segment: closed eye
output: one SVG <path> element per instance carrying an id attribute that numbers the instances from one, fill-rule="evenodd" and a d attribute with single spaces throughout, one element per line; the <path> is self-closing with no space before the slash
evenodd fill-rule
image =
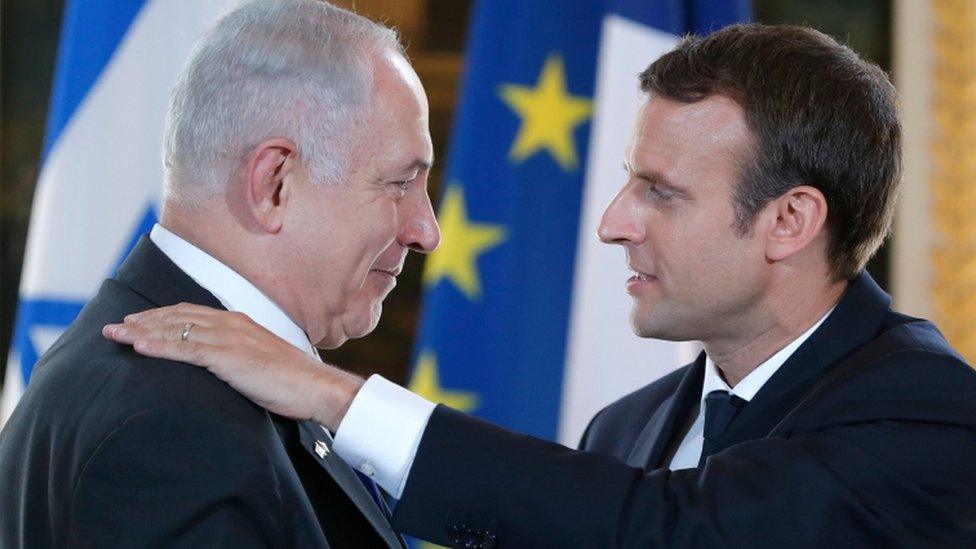
<path id="1" fill-rule="evenodd" d="M 647 190 L 647 195 L 654 200 L 663 201 L 667 201 L 672 199 L 675 197 L 674 193 L 655 183 L 651 182 L 646 182 Z"/>
<path id="2" fill-rule="evenodd" d="M 661 202 L 669 202 L 678 199 L 689 200 L 690 196 L 687 192 L 674 185 L 659 173 L 652 171 L 636 171 L 629 163 L 625 162 L 623 166 L 629 177 L 638 179 L 646 188 L 645 193 L 650 200 Z"/>
<path id="3" fill-rule="evenodd" d="M 397 199 L 401 198 L 407 195 L 410 189 L 410 185 L 412 180 L 400 180 L 396 181 L 392 181 L 388 183 L 388 187 L 391 193 L 393 193 Z"/>

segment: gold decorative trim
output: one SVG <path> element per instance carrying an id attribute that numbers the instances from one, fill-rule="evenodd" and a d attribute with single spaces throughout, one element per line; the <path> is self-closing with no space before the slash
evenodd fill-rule
<path id="1" fill-rule="evenodd" d="M 930 147 L 932 162 L 930 185 L 933 199 L 932 212 L 936 233 L 932 256 L 934 270 L 932 291 L 937 321 L 950 343 L 972 364 L 976 364 L 976 0 L 931 0 L 934 18 L 931 37 L 933 45 L 932 81 L 934 94 L 931 109 L 933 125 Z"/>

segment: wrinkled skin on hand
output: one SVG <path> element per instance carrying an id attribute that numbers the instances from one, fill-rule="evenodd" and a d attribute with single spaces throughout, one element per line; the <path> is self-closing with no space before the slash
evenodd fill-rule
<path id="1" fill-rule="evenodd" d="M 118 343 L 130 345 L 142 355 L 173 360 L 203 367 L 257 404 L 279 415 L 301 420 L 313 420 L 335 431 L 363 382 L 359 377 L 323 363 L 260 326 L 243 313 L 224 311 L 198 305 L 183 303 L 177 305 L 153 309 L 127 316 L 122 323 L 106 325 L 102 330 L 103 336 Z M 180 336 L 189 327 L 188 337 L 183 341 Z"/>

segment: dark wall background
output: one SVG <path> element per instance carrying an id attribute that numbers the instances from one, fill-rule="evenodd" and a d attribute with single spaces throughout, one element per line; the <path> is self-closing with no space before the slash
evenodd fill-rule
<path id="1" fill-rule="evenodd" d="M 890 0 L 754 0 L 755 17 L 758 21 L 769 24 L 799 24 L 811 26 L 846 44 L 862 56 L 873 61 L 890 74 L 892 63 L 891 33 L 892 25 L 892 10 Z M 882 288 L 888 290 L 890 279 L 889 272 L 890 264 L 889 240 L 882 247 L 869 263 L 867 269 Z"/>
<path id="2" fill-rule="evenodd" d="M 0 373 L 5 369 L 13 324 L 25 242 L 34 187 L 38 173 L 48 99 L 51 85 L 63 0 L 3 0 L 0 4 L 0 258 Z"/>
<path id="3" fill-rule="evenodd" d="M 0 257 L 0 381 L 8 354 L 33 191 L 38 173 L 46 112 L 53 71 L 63 0 L 3 0 L 0 4 Z M 450 126 L 451 107 L 462 65 L 461 58 L 471 0 L 426 0 L 419 12 L 420 23 L 387 22 L 424 29 L 420 35 L 410 37 L 410 53 L 431 98 L 431 126 L 437 157 L 442 159 Z M 891 9 L 889 0 L 754 0 L 756 19 L 765 23 L 807 24 L 835 37 L 888 70 L 891 65 Z M 378 371 L 401 383 L 406 377 L 419 298 L 422 258 L 412 253 L 397 289 L 387 300 L 383 320 L 375 333 L 328 354 L 328 358 L 360 372 Z M 888 255 L 885 247 L 868 267 L 884 288 L 888 284 Z M 437 196 L 441 163 L 432 178 L 432 196 Z M 367 13 L 374 18 L 382 18 L 384 13 Z M 399 0 L 387 0 L 391 7 Z"/>

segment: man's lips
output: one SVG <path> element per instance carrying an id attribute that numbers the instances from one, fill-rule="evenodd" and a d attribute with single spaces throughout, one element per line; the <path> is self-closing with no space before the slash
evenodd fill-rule
<path id="1" fill-rule="evenodd" d="M 640 271 L 633 270 L 634 274 L 628 279 L 626 285 L 628 293 L 632 294 L 640 291 L 641 288 L 657 281 L 657 277 Z"/>
<path id="2" fill-rule="evenodd" d="M 652 280 L 657 278 L 653 275 L 639 269 L 635 268 L 631 265 L 628 265 L 628 269 L 634 274 L 630 279 L 645 280 Z"/>
<path id="3" fill-rule="evenodd" d="M 371 272 L 375 272 L 381 274 L 385 274 L 395 278 L 399 275 L 401 271 L 401 267 L 393 267 L 391 268 L 377 268 L 371 269 Z"/>

